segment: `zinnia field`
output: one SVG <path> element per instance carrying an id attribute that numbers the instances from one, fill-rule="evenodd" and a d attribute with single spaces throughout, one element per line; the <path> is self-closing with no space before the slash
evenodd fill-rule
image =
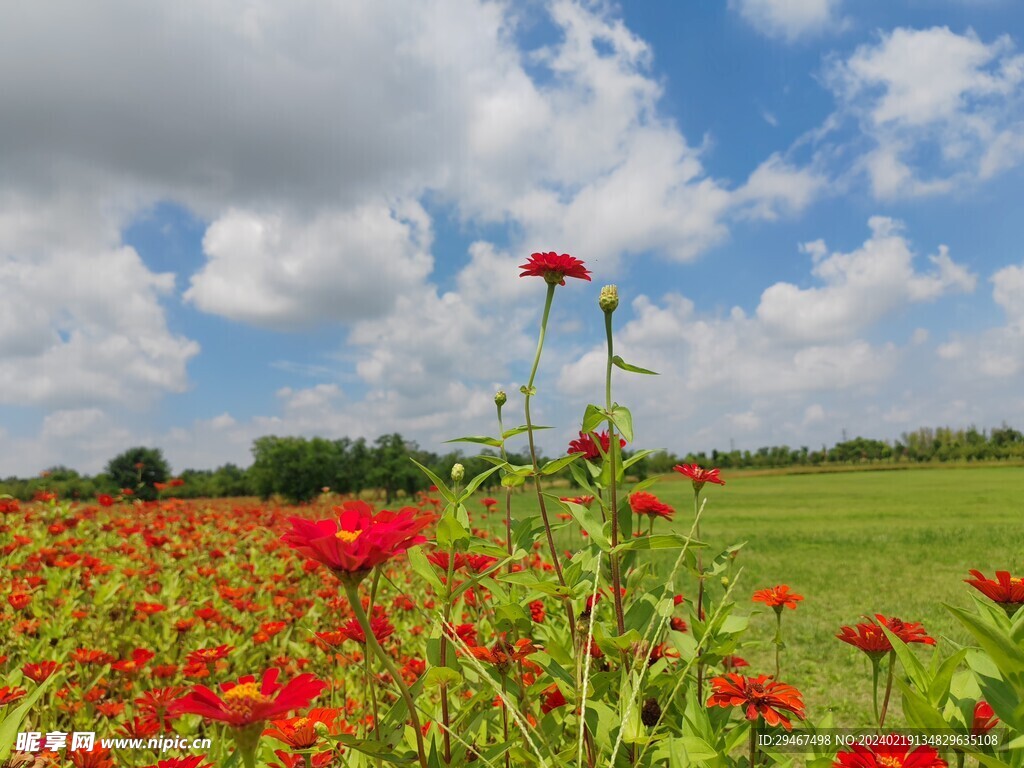
<path id="1" fill-rule="evenodd" d="M 555 252 L 533 254 L 520 269 L 538 290 L 539 343 L 529 380 L 518 393 L 496 393 L 494 433 L 461 439 L 494 450 L 490 470 L 471 478 L 458 463 L 445 478 L 428 472 L 432 491 L 390 505 L 323 492 L 311 505 L 293 506 L 252 499 L 223 500 L 135 499 L 129 492 L 87 503 L 42 496 L 30 504 L 0 499 L 0 540 L 5 562 L 0 694 L 0 760 L 5 765 L 152 766 L 156 768 L 360 766 L 798 766 L 1024 766 L 1024 564 L 1021 560 L 1020 467 L 731 477 L 717 468 L 678 464 L 669 476 L 635 479 L 630 464 L 656 446 L 638 446 L 630 409 L 613 398 L 616 378 L 654 373 L 622 358 L 614 343 L 615 286 L 593 291 L 607 337 L 606 388 L 580 407 L 579 438 L 547 464 L 537 462 L 531 411 L 551 306 L 562 290 L 593 290 L 583 261 Z M 164 749 L 101 745 L 99 738 L 209 740 L 210 747 Z M 533 463 L 510 464 L 505 442 L 526 441 Z M 92 749 L 64 747 L 62 735 L 95 732 Z M 485 477 L 497 473 L 501 491 L 486 498 L 478 489 Z"/>

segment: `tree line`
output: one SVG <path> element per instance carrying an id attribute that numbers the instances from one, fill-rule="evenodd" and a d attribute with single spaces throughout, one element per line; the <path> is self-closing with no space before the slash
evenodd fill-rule
<path id="1" fill-rule="evenodd" d="M 492 466 L 478 455 L 466 456 L 456 450 L 443 454 L 425 450 L 396 432 L 370 440 L 346 437 L 338 439 L 266 436 L 253 441 L 253 463 L 246 469 L 230 463 L 211 470 L 187 469 L 175 476 L 159 448 L 134 447 L 109 460 L 104 472 L 90 477 L 63 466 L 53 467 L 34 478 L 8 477 L 0 482 L 0 493 L 25 501 L 50 492 L 61 498 L 92 499 L 104 494 L 115 497 L 127 491 L 137 498 L 152 500 L 166 494 L 184 498 L 251 496 L 266 498 L 278 496 L 294 502 L 306 502 L 326 491 L 347 495 L 377 494 L 385 504 L 427 489 L 430 483 L 410 458 L 446 478 L 454 462 L 462 463 L 471 477 Z M 653 453 L 635 465 L 633 470 L 639 477 L 670 472 L 674 465 L 683 463 L 728 469 L 782 468 L 809 466 L 1024 460 L 1024 433 L 1005 425 L 992 429 L 921 428 L 892 442 L 859 437 L 815 450 L 805 446 L 795 449 L 785 445 L 746 450 L 699 452 L 680 455 L 669 452 Z M 486 491 L 497 489 L 500 479 L 495 472 L 480 486 Z M 526 453 L 510 453 L 509 460 L 517 465 L 531 463 Z"/>

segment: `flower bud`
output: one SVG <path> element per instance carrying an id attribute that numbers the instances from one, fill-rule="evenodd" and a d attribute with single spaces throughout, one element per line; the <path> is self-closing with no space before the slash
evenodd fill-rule
<path id="1" fill-rule="evenodd" d="M 721 578 L 721 583 L 724 588 L 728 588 L 729 584 L 730 584 L 730 580 L 728 576 L 724 576 L 722 577 Z"/>
<path id="2" fill-rule="evenodd" d="M 619 303 L 619 299 L 616 285 L 606 285 L 601 289 L 599 299 L 599 307 L 606 313 L 610 313 L 615 311 Z"/>
<path id="3" fill-rule="evenodd" d="M 457 483 L 462 481 L 464 477 L 465 471 L 464 467 L 461 463 L 457 463 L 453 465 L 451 472 L 451 478 L 453 482 Z"/>
<path id="4" fill-rule="evenodd" d="M 494 403 L 499 407 L 503 406 L 507 401 L 507 397 L 505 391 L 499 389 L 496 393 L 494 397 Z"/>
<path id="5" fill-rule="evenodd" d="M 316 721 L 314 725 L 313 729 L 316 734 L 321 737 L 328 737 L 330 733 L 329 729 L 326 723 L 320 721 Z"/>
<path id="6" fill-rule="evenodd" d="M 662 715 L 662 711 L 659 703 L 656 698 L 651 697 L 645 701 L 641 710 L 641 719 L 644 725 L 648 727 L 653 727 L 657 725 Z"/>

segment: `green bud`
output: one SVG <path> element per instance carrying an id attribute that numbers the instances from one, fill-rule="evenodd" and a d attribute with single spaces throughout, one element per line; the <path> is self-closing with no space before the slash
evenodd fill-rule
<path id="1" fill-rule="evenodd" d="M 723 587 L 728 588 L 730 581 L 729 577 L 725 576 L 721 577 L 721 583 Z"/>
<path id="2" fill-rule="evenodd" d="M 461 463 L 457 463 L 453 465 L 451 472 L 451 478 L 453 482 L 458 483 L 462 481 L 464 477 L 465 471 L 464 467 Z"/>
<path id="3" fill-rule="evenodd" d="M 599 307 L 606 313 L 610 313 L 615 311 L 619 303 L 619 299 L 616 285 L 606 285 L 601 289 L 599 299 Z"/>
<path id="4" fill-rule="evenodd" d="M 503 406 L 507 401 L 506 393 L 502 390 L 498 390 L 494 397 L 495 404 L 499 407 Z"/>
<path id="5" fill-rule="evenodd" d="M 314 731 L 318 736 L 323 737 L 327 737 L 331 734 L 327 725 L 328 724 L 318 721 L 314 725 Z"/>

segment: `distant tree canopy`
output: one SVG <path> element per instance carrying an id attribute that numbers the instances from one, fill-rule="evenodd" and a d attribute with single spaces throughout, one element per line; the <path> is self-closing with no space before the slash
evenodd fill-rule
<path id="1" fill-rule="evenodd" d="M 154 484 L 166 482 L 170 477 L 170 468 L 160 449 L 139 446 L 129 449 L 111 459 L 107 464 L 106 473 L 112 482 L 120 489 L 131 489 L 137 497 L 146 500 L 152 500 L 159 496 Z"/>
<path id="2" fill-rule="evenodd" d="M 181 497 L 281 496 L 296 503 L 311 500 L 325 488 L 340 494 L 359 495 L 372 490 L 381 493 L 388 504 L 426 489 L 430 481 L 409 459 L 415 460 L 446 480 L 454 463 L 462 462 L 469 478 L 492 466 L 481 456 L 465 456 L 457 449 L 443 455 L 427 451 L 395 432 L 369 442 L 364 437 L 338 439 L 266 436 L 253 441 L 253 464 L 246 469 L 230 463 L 213 470 L 185 470 L 180 475 L 185 485 L 165 490 Z M 669 472 L 676 463 L 694 463 L 726 469 L 862 464 L 886 464 L 963 461 L 1024 460 L 1024 433 L 1004 424 L 987 432 L 976 428 L 921 428 L 892 442 L 858 437 L 815 450 L 808 447 L 768 446 L 750 450 L 713 451 L 679 455 L 669 452 L 656 453 L 635 464 L 631 472 L 641 477 Z M 90 478 L 64 466 L 55 466 L 30 479 L 10 477 L 0 482 L 0 492 L 26 501 L 41 491 L 56 492 L 60 498 L 91 498 L 100 493 L 116 494 L 122 489 L 132 489 L 140 499 L 156 499 L 160 493 L 154 484 L 167 482 L 172 473 L 159 448 L 134 447 L 109 460 L 105 472 Z M 500 478 L 495 472 L 480 487 L 489 492 L 499 486 Z M 530 464 L 527 454 L 512 452 L 508 459 L 515 464 Z M 488 448 L 482 454 L 497 455 Z"/>

